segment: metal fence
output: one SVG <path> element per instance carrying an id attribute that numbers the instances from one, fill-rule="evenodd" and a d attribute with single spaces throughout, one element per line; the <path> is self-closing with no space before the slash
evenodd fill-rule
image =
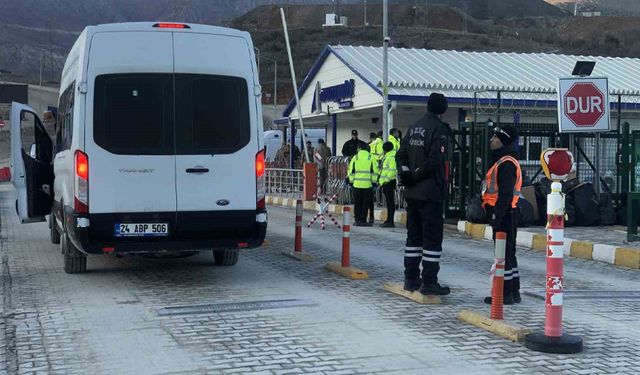
<path id="1" fill-rule="evenodd" d="M 299 169 L 271 168 L 266 168 L 266 193 L 270 195 L 276 195 L 299 199 L 302 198 L 304 186 L 304 177 L 303 170 Z"/>
<path id="2" fill-rule="evenodd" d="M 353 188 L 346 182 L 350 157 L 336 156 L 328 158 L 326 180 L 322 181 L 322 172 L 318 173 L 318 187 L 321 192 L 324 191 L 327 198 L 336 195 L 336 199 L 332 202 L 338 204 L 354 204 Z M 295 169 L 294 170 L 283 168 L 266 168 L 266 186 L 267 194 L 295 198 L 302 198 L 304 178 L 303 170 Z M 395 194 L 396 198 L 396 207 L 400 209 L 407 207 L 404 197 L 404 187 L 398 187 Z M 374 193 L 375 204 L 379 207 L 386 207 L 386 202 L 381 187 L 378 187 Z M 324 188 L 323 190 L 321 184 L 324 181 Z"/>
<path id="3" fill-rule="evenodd" d="M 353 188 L 346 183 L 348 172 L 350 157 L 338 156 L 334 156 L 328 159 L 328 177 L 326 183 L 326 189 L 327 195 L 332 196 L 337 193 L 336 203 L 340 204 L 352 204 L 354 200 L 353 197 Z M 404 196 L 404 188 L 400 186 L 396 188 L 395 197 L 396 207 L 402 209 L 406 207 L 406 202 Z M 386 207 L 384 195 L 381 187 L 378 187 L 374 193 L 374 201 L 377 207 Z"/>
<path id="4" fill-rule="evenodd" d="M 624 197 L 628 189 L 640 189 L 640 178 L 635 178 L 640 172 L 640 168 L 636 162 L 638 152 L 640 135 L 629 133 L 629 123 L 623 123 L 622 129 L 598 134 L 590 133 L 568 134 L 558 134 L 557 124 L 515 124 L 502 122 L 501 125 L 516 126 L 519 130 L 519 158 L 523 173 L 525 185 L 534 184 L 544 177 L 540 163 L 541 150 L 552 147 L 568 147 L 574 155 L 576 162 L 576 173 L 578 181 L 592 183 L 597 193 L 611 193 L 618 204 L 624 204 Z M 451 131 L 449 150 L 449 159 L 451 164 L 447 203 L 447 217 L 463 217 L 468 200 L 479 193 L 480 185 L 491 162 L 489 146 L 489 138 L 494 124 L 475 124 L 474 136 L 470 135 L 472 130 L 471 123 L 461 123 L 459 128 Z M 625 143 L 631 150 L 625 150 Z"/>

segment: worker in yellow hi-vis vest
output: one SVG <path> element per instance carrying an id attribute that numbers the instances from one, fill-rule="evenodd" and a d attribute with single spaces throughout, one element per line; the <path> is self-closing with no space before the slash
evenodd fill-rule
<path id="1" fill-rule="evenodd" d="M 367 223 L 367 211 L 370 206 L 373 199 L 373 188 L 377 183 L 379 176 L 379 171 L 378 164 L 369 151 L 369 146 L 365 144 L 358 144 L 358 153 L 351 159 L 348 171 L 348 181 L 353 186 L 355 199 L 354 206 L 355 221 L 354 226 L 372 226 L 372 223 Z"/>
<path id="2" fill-rule="evenodd" d="M 395 204 L 396 180 L 397 173 L 396 160 L 395 161 L 396 152 L 394 149 L 393 143 L 389 141 L 384 143 L 383 146 L 384 155 L 379 183 L 382 188 L 385 198 L 387 209 L 387 219 L 380 227 L 392 228 L 396 226 L 394 224 Z"/>

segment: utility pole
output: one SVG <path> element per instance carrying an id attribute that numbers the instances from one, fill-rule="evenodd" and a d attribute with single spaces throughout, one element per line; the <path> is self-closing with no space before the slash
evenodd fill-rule
<path id="1" fill-rule="evenodd" d="M 257 68 L 258 78 L 260 74 L 260 50 L 256 47 L 254 47 L 255 52 L 256 52 L 257 64 Z"/>
<path id="2" fill-rule="evenodd" d="M 52 43 L 52 33 L 51 24 L 47 22 L 48 42 L 48 48 L 50 67 L 50 81 L 54 81 L 54 61 Z"/>
<path id="3" fill-rule="evenodd" d="M 274 121 L 278 118 L 277 111 L 277 61 L 278 60 L 274 59 L 274 104 L 273 102 L 274 108 Z"/>
<path id="4" fill-rule="evenodd" d="M 383 77 L 382 81 L 383 97 L 383 106 L 382 110 L 383 128 L 383 140 L 386 142 L 388 139 L 388 69 L 388 47 L 389 41 L 388 32 L 388 0 L 383 0 Z"/>
<path id="5" fill-rule="evenodd" d="M 465 34 L 467 33 L 467 29 L 468 11 L 468 5 L 467 1 L 465 1 L 463 7 L 464 14 L 463 17 L 463 34 Z"/>
<path id="6" fill-rule="evenodd" d="M 367 0 L 364 0 L 364 26 L 368 26 L 367 17 Z"/>
<path id="7" fill-rule="evenodd" d="M 42 80 L 43 68 L 44 60 L 45 48 L 45 44 L 43 40 L 41 47 L 40 56 L 40 60 L 39 79 L 39 86 L 42 86 Z"/>
<path id="8" fill-rule="evenodd" d="M 428 4 L 428 0 L 425 0 L 425 6 L 426 22 L 425 27 L 428 32 L 429 22 L 429 15 Z"/>

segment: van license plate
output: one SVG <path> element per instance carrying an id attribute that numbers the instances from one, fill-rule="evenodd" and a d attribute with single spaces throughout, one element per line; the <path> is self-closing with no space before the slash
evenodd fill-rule
<path id="1" fill-rule="evenodd" d="M 135 237 L 142 236 L 146 237 L 155 236 L 169 236 L 168 223 L 116 223 L 115 226 L 115 237 Z"/>

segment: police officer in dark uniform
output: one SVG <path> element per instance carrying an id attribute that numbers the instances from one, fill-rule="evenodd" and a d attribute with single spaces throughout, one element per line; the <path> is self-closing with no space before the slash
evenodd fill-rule
<path id="1" fill-rule="evenodd" d="M 506 232 L 506 246 L 503 297 L 505 306 L 521 302 L 520 289 L 520 280 L 516 252 L 516 244 L 518 213 L 517 203 L 520 197 L 523 180 L 521 167 L 518 160 L 518 150 L 519 146 L 517 129 L 511 126 L 495 127 L 490 143 L 492 164 L 483 182 L 483 190 L 482 195 L 483 205 L 491 219 L 490 225 L 493 229 L 493 235 L 494 241 L 497 232 Z M 486 297 L 484 301 L 489 305 L 492 301 L 491 297 Z"/>
<path id="2" fill-rule="evenodd" d="M 443 94 L 434 93 L 428 98 L 427 114 L 409 128 L 406 136 L 402 139 L 400 148 L 396 155 L 396 162 L 401 185 L 405 185 L 405 195 L 407 203 L 407 236 L 404 261 L 405 271 L 404 289 L 408 291 L 419 290 L 424 295 L 448 295 L 451 289 L 438 283 L 439 262 L 442 249 L 444 217 L 443 209 L 447 180 L 445 164 L 449 130 L 448 126 L 438 117 L 446 112 L 448 104 Z M 419 270 L 422 262 L 422 274 Z"/>

